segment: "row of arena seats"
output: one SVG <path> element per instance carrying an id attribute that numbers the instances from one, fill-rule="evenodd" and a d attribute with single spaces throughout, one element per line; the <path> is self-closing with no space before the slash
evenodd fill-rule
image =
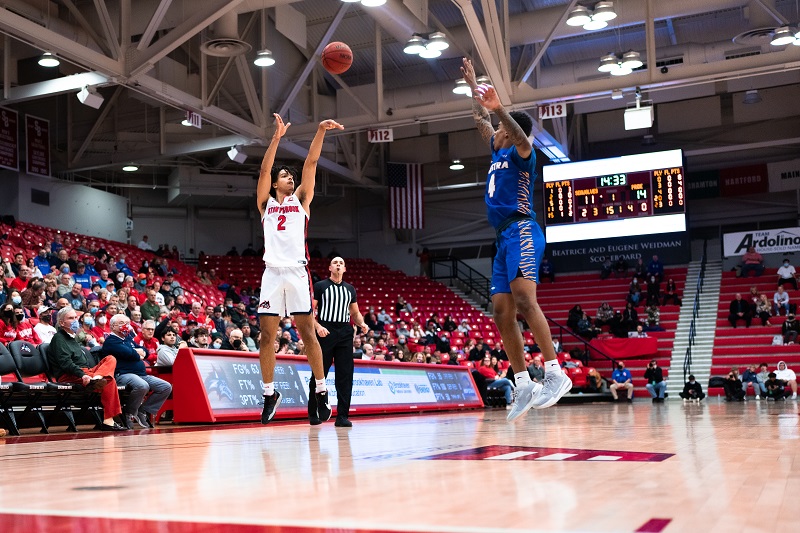
<path id="1" fill-rule="evenodd" d="M 76 411 L 87 413 L 94 424 L 102 424 L 103 416 L 99 393 L 90 392 L 80 384 L 57 383 L 50 373 L 47 356 L 48 343 L 37 346 L 23 341 L 13 341 L 7 348 L 0 343 L 0 374 L 3 378 L 0 384 L 0 415 L 3 423 L 12 435 L 20 435 L 17 413 L 22 417 L 35 416 L 42 433 L 48 433 L 56 415 L 62 415 L 68 431 L 77 432 Z M 127 399 L 127 389 L 123 386 L 118 386 L 121 401 L 124 406 Z M 98 364 L 97 353 L 87 351 Z"/>
<path id="2" fill-rule="evenodd" d="M 785 361 L 790 368 L 800 366 L 800 345 L 773 345 L 774 335 L 780 335 L 785 316 L 774 316 L 770 318 L 771 326 L 762 326 L 759 317 L 753 317 L 751 327 L 747 328 L 740 321 L 734 329 L 728 321 L 729 305 L 737 293 L 742 294 L 742 298 L 749 301 L 750 288 L 754 286 L 771 301 L 777 285 L 777 268 L 767 268 L 761 276 L 744 278 L 737 277 L 735 272 L 723 272 L 718 304 L 716 331 L 712 355 L 711 376 L 725 376 L 733 368 L 740 367 L 744 368 L 751 364 L 767 363 L 770 369 L 776 369 L 778 361 Z M 800 291 L 794 291 L 788 283 L 783 286 L 789 294 L 791 303 L 797 303 L 800 298 Z M 709 388 L 708 396 L 724 396 L 723 388 Z"/>

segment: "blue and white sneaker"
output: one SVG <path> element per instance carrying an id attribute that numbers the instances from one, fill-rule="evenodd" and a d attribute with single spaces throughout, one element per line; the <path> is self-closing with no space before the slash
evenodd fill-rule
<path id="1" fill-rule="evenodd" d="M 558 372 L 546 374 L 542 384 L 543 387 L 540 395 L 531 402 L 534 409 L 545 409 L 557 403 L 559 399 L 571 390 L 573 385 L 570 379 L 564 372 L 559 370 Z"/>
<path id="2" fill-rule="evenodd" d="M 539 398 L 543 389 L 542 384 L 530 381 L 527 385 L 517 386 L 512 393 L 512 401 L 510 411 L 507 417 L 507 421 L 514 421 L 528 411 L 533 405 L 535 400 Z"/>

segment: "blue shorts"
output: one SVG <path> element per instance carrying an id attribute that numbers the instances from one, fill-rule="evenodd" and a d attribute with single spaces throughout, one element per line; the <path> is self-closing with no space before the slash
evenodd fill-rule
<path id="1" fill-rule="evenodd" d="M 545 248 L 545 240 L 540 227 L 534 220 L 521 220 L 510 225 L 499 235 L 497 242 L 497 253 L 494 260 L 491 283 L 491 294 L 504 293 L 511 293 L 510 283 L 517 277 L 522 277 L 538 284 L 538 271 Z"/>

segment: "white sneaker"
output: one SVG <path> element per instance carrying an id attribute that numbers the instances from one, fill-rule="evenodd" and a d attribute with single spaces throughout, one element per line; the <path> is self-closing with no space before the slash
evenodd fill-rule
<path id="1" fill-rule="evenodd" d="M 560 398 L 572 389 L 572 383 L 568 376 L 562 371 L 555 373 L 546 374 L 543 383 L 543 389 L 541 395 L 533 401 L 532 407 L 536 409 L 542 409 L 547 408 L 557 403 Z"/>
<path id="2" fill-rule="evenodd" d="M 685 404 L 687 404 L 689 400 L 685 398 L 683 400 L 684 405 Z"/>
<path id="3" fill-rule="evenodd" d="M 523 415 L 532 407 L 533 401 L 539 398 L 543 389 L 542 384 L 531 381 L 528 385 L 518 386 L 512 391 L 512 401 L 507 419 L 509 421 L 513 421 Z"/>
<path id="4" fill-rule="evenodd" d="M 761 400 L 761 397 L 758 395 L 756 395 L 755 398 L 755 400 Z"/>
<path id="5" fill-rule="evenodd" d="M 797 398 L 797 393 L 793 393 L 795 394 L 792 394 L 791 399 L 796 400 Z"/>

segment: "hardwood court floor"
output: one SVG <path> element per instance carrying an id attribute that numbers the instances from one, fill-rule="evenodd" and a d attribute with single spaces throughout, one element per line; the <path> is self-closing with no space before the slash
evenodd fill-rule
<path id="1" fill-rule="evenodd" d="M 634 403 L 563 406 L 532 412 L 518 424 L 506 424 L 504 410 L 354 419 L 353 429 L 334 428 L 332 422 L 316 427 L 296 423 L 179 428 L 110 435 L 84 431 L 79 434 L 29 435 L 0 441 L 0 527 L 5 531 L 272 531 L 373 531 L 480 532 L 486 531 L 607 532 L 659 531 L 672 532 L 800 531 L 800 449 L 797 402 L 729 404 L 713 399 L 705 405 L 686 405 L 676 402 L 656 406 L 641 398 Z M 45 515 L 57 518 L 33 518 L 25 515 Z"/>

